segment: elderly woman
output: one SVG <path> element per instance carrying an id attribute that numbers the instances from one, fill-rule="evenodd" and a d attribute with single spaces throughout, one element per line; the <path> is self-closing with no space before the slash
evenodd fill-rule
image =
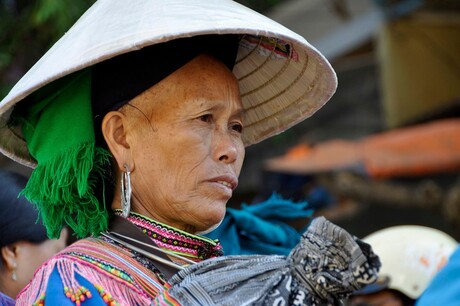
<path id="1" fill-rule="evenodd" d="M 7 306 L 15 304 L 14 299 L 17 295 L 28 283 L 32 279 L 37 268 L 47 260 L 61 250 L 66 246 L 67 232 L 67 228 L 63 228 L 59 239 L 48 239 L 45 228 L 41 223 L 37 223 L 38 213 L 34 207 L 23 197 L 18 197 L 19 192 L 26 186 L 27 179 L 22 175 L 4 170 L 0 170 L 0 251 L 0 305 Z"/>
<path id="2" fill-rule="evenodd" d="M 232 1 L 149 0 L 117 1 L 99 0 L 29 72 L 0 104 L 2 152 L 35 169 L 23 193 L 38 206 L 50 236 L 56 236 L 64 220 L 83 239 L 64 250 L 45 264 L 18 298 L 18 304 L 144 305 L 170 303 L 197 304 L 240 304 L 266 301 L 276 297 L 275 292 L 283 292 L 286 303 L 307 301 L 311 304 L 335 301 L 343 294 L 375 279 L 376 261 L 369 248 L 325 220 L 317 220 L 290 257 L 242 257 L 205 260 L 223 255 L 220 243 L 197 235 L 217 227 L 224 216 L 226 204 L 236 187 L 243 161 L 245 147 L 278 133 L 311 115 L 329 99 L 336 87 L 335 74 L 326 60 L 302 38 L 272 21 Z M 318 273 L 324 262 L 331 263 L 329 272 Z M 357 277 L 357 270 L 364 272 L 362 277 Z"/>

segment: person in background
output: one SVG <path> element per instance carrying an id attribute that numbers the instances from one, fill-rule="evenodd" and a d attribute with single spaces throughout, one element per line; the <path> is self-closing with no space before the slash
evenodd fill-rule
<path id="1" fill-rule="evenodd" d="M 413 306 L 432 279 L 446 263 L 458 244 L 456 240 L 447 234 L 434 228 L 414 225 L 403 225 L 382 229 L 362 239 L 371 245 L 380 258 L 382 265 L 377 282 L 355 292 L 348 302 L 348 306 Z M 426 305 L 448 305 L 443 303 L 431 303 Z"/>
<path id="2" fill-rule="evenodd" d="M 0 264 L 0 305 L 14 305 L 14 299 L 33 277 L 35 270 L 48 259 L 65 247 L 68 233 L 66 228 L 61 229 L 60 239 L 48 239 L 45 227 L 38 220 L 38 212 L 33 205 L 28 202 L 23 196 L 18 196 L 20 192 L 26 185 L 27 178 L 19 174 L 3 170 L 0 170 Z"/>

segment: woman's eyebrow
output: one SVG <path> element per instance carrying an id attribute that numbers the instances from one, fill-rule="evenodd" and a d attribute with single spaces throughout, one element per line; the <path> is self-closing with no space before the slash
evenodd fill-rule
<path id="1" fill-rule="evenodd" d="M 242 107 L 240 108 L 233 114 L 232 113 L 232 117 L 243 118 L 245 113 L 243 108 Z"/>

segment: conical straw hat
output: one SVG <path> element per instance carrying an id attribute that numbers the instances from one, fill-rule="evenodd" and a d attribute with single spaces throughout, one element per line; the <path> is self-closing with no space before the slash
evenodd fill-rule
<path id="1" fill-rule="evenodd" d="M 310 116 L 328 101 L 335 91 L 337 84 L 335 73 L 326 59 L 302 37 L 270 19 L 235 2 L 227 0 L 98 0 L 76 23 L 23 77 L 0 103 L 0 151 L 14 160 L 30 167 L 34 167 L 36 163 L 29 153 L 19 126 L 7 124 L 13 107 L 35 91 L 52 82 L 72 73 L 118 55 L 156 44 L 179 38 L 210 34 L 243 34 L 238 52 L 236 64 L 233 71 L 239 81 L 242 100 L 245 111 L 243 139 L 246 146 L 254 144 L 283 131 Z"/>

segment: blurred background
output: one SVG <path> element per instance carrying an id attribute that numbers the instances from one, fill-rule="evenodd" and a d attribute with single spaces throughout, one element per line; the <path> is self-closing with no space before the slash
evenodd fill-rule
<path id="1" fill-rule="evenodd" d="M 229 206 L 237 209 L 243 203 L 250 205 L 265 201 L 274 191 L 294 201 L 307 200 L 317 215 L 324 215 L 360 238 L 381 228 L 403 224 L 423 225 L 439 229 L 460 240 L 460 101 L 460 0 L 239 0 L 244 4 L 277 21 L 303 36 L 328 58 L 338 75 L 339 87 L 333 98 L 311 118 L 280 135 L 248 148 L 239 186 Z M 91 0 L 40 0 L 32 1 L 0 0 L 0 98 L 4 97 L 15 83 L 78 18 L 95 1 Z M 0 155 L 0 166 L 29 176 L 30 170 Z M 294 226 L 303 227 L 305 221 L 290 221 Z"/>

